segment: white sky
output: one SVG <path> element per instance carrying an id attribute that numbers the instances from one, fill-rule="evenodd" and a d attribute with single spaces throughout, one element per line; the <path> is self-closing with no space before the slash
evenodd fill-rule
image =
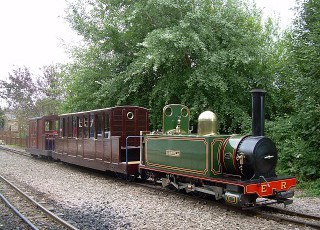
<path id="1" fill-rule="evenodd" d="M 62 44 L 64 44 L 63 40 L 68 44 L 77 39 L 74 33 L 69 27 L 62 17 L 66 6 L 65 0 L 0 0 L 0 79 L 7 79 L 8 73 L 17 67 L 25 66 L 36 72 L 41 66 L 52 64 L 59 62 L 66 62 L 68 57 Z M 293 13 L 288 10 L 294 6 L 294 0 L 256 0 L 258 6 L 263 9 L 267 16 L 279 16 L 281 20 L 281 26 L 285 27 L 293 17 Z"/>
<path id="2" fill-rule="evenodd" d="M 63 62 L 67 61 L 68 57 L 64 51 L 62 39 L 69 42 L 76 37 L 62 17 L 63 17 L 66 6 L 65 0 L 0 0 L 0 79 L 6 79 L 9 71 L 10 72 L 17 67 L 25 66 L 34 71 L 45 65 L 53 64 L 57 62 Z"/>
<path id="3" fill-rule="evenodd" d="M 295 0 L 255 0 L 256 3 L 258 7 L 262 9 L 265 16 L 266 17 L 270 17 L 275 19 L 279 19 L 280 27 L 280 28 L 284 29 L 291 25 L 291 23 L 294 17 L 294 13 L 293 9 L 295 5 Z"/>

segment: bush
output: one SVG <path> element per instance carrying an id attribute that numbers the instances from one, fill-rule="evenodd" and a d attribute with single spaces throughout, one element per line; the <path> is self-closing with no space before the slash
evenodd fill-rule
<path id="1" fill-rule="evenodd" d="M 298 185 L 298 188 L 304 189 L 306 192 L 305 196 L 306 195 L 311 196 L 320 196 L 320 179 L 315 180 L 317 181 L 307 182 L 303 182 Z"/>
<path id="2" fill-rule="evenodd" d="M 266 129 L 268 134 L 276 143 L 278 150 L 279 155 L 279 159 L 278 163 L 277 170 L 279 174 L 287 174 L 296 176 L 300 182 L 305 182 L 310 181 L 319 180 L 320 174 L 319 166 L 320 162 L 320 158 L 318 156 L 318 152 L 314 147 L 312 138 L 308 139 L 303 133 L 301 126 L 301 122 L 298 116 L 287 117 L 279 118 L 275 121 L 266 123 Z"/>

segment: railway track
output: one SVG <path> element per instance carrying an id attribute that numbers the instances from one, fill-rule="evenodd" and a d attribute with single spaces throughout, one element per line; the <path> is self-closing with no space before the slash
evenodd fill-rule
<path id="1" fill-rule="evenodd" d="M 3 202 L 12 210 L 12 213 L 15 213 L 28 227 L 27 229 L 69 229 L 76 230 L 77 228 L 73 226 L 56 215 L 43 205 L 36 201 L 3 177 L 0 175 L 0 197 Z M 7 230 L 8 229 L 20 229 L 20 223 L 15 222 L 11 223 L 19 226 L 8 226 Z"/>
<path id="2" fill-rule="evenodd" d="M 31 229 L 14 211 L 8 207 L 6 203 L 1 199 L 0 200 L 0 229 L 4 230 L 13 228 L 13 226 L 19 226 L 19 229 L 23 229 L 27 230 Z"/>
<path id="3" fill-rule="evenodd" d="M 277 221 L 292 223 L 299 225 L 310 227 L 317 229 L 320 229 L 320 216 L 311 215 L 303 213 L 292 211 L 285 209 L 277 207 L 271 206 L 267 206 L 253 211 L 256 215 L 261 217 Z"/>
<path id="4" fill-rule="evenodd" d="M 25 156 L 30 157 L 32 157 L 32 155 L 24 151 L 12 148 L 7 147 L 0 145 L 0 150 L 6 151 L 14 153 Z"/>
<path id="5" fill-rule="evenodd" d="M 299 226 L 303 226 L 310 227 L 316 229 L 320 229 L 320 216 L 311 215 L 303 213 L 292 211 L 274 206 L 265 206 L 255 209 L 247 210 L 243 210 L 233 206 L 229 206 L 223 203 L 210 199 L 206 197 L 200 197 L 196 196 L 196 199 L 200 200 L 206 204 L 209 204 L 217 206 L 240 213 L 245 215 L 256 216 L 260 218 L 271 220 L 278 222 L 285 222 Z M 177 193 L 176 191 L 165 189 L 161 187 L 160 182 L 156 185 L 151 183 L 141 184 L 139 185 L 149 189 L 155 189 L 159 190 L 163 192 L 172 193 Z M 180 193 L 178 195 L 193 199 L 191 194 Z"/>
<path id="6" fill-rule="evenodd" d="M 201 200 L 206 204 L 212 204 L 220 206 L 218 207 L 223 207 L 227 209 L 247 215 L 256 216 L 261 218 L 273 220 L 279 222 L 284 222 L 291 223 L 297 225 L 311 227 L 316 229 L 320 229 L 320 217 L 291 211 L 289 210 L 276 207 L 272 206 L 267 206 L 251 210 L 242 210 L 236 207 L 226 205 L 211 199 L 196 196 L 196 198 Z M 149 183 L 134 183 L 135 185 L 159 191 L 163 193 L 173 193 L 177 194 L 178 192 L 162 188 L 161 183 L 156 183 L 149 181 Z M 18 150 L 13 149 L 0 146 L 0 149 L 11 152 L 27 156 L 31 156 L 31 155 Z M 180 193 L 178 194 L 182 196 L 189 197 L 189 199 L 193 199 L 195 197 L 189 194 Z"/>

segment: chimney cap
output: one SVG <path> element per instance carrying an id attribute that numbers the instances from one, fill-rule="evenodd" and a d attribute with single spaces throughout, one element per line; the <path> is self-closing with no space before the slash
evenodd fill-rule
<path id="1" fill-rule="evenodd" d="M 253 93 L 266 93 L 266 90 L 260 89 L 254 89 L 249 92 Z"/>

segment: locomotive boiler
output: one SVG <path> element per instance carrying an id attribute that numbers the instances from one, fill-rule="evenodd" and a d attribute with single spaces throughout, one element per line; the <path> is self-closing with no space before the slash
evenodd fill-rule
<path id="1" fill-rule="evenodd" d="M 198 132 L 194 134 L 190 133 L 190 112 L 187 106 L 176 104 L 166 105 L 163 110 L 163 128 L 162 133 L 151 133 L 144 136 L 144 143 L 143 156 L 141 160 L 140 171 L 142 177 L 150 177 L 156 180 L 161 179 L 163 187 L 169 186 L 188 192 L 194 191 L 214 195 L 215 199 L 223 199 L 228 203 L 244 207 L 250 207 L 262 204 L 268 204 L 274 202 L 288 204 L 292 203 L 296 178 L 286 176 L 277 176 L 275 170 L 278 157 L 276 147 L 272 140 L 264 136 L 264 102 L 265 90 L 251 90 L 252 96 L 252 135 L 220 135 L 218 132 L 216 115 L 210 111 L 202 112 L 198 119 Z M 262 198 L 257 204 L 257 198 Z"/>

